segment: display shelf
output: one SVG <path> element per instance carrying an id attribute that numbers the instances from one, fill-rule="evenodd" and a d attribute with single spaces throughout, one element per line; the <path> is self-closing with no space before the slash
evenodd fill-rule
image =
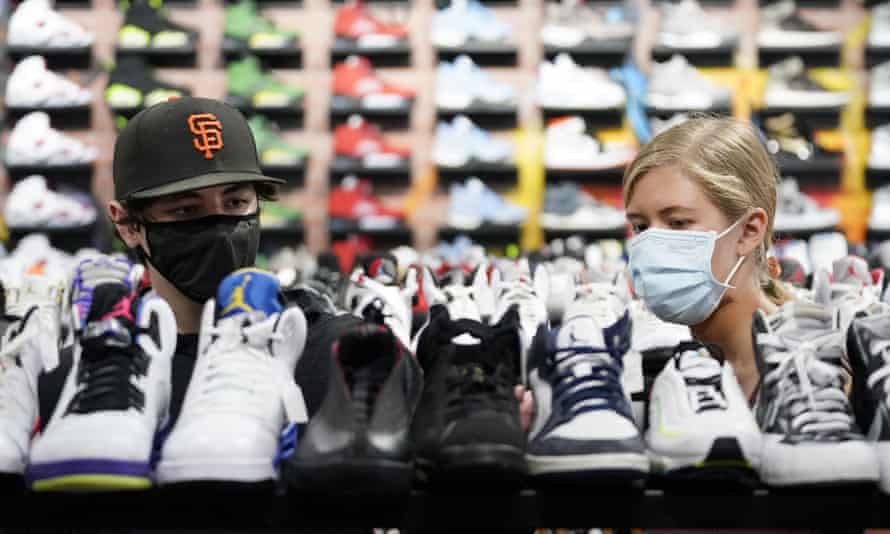
<path id="1" fill-rule="evenodd" d="M 257 5 L 262 8 L 265 7 L 281 7 L 302 8 L 304 4 L 303 0 L 256 0 Z M 226 0 L 226 3 L 231 4 L 236 3 L 240 0 Z M 194 0 L 186 0 L 190 2 Z"/>
<path id="2" fill-rule="evenodd" d="M 463 109 L 450 109 L 438 108 L 436 112 L 438 120 L 451 120 L 458 115 L 463 115 L 469 118 L 479 127 L 490 130 L 495 129 L 511 129 L 517 126 L 518 122 L 518 110 L 516 105 L 506 105 L 475 104 Z"/>
<path id="3" fill-rule="evenodd" d="M 806 8 L 836 8 L 840 6 L 840 0 L 796 0 L 796 6 Z M 775 0 L 760 0 L 760 5 L 763 6 L 771 3 Z"/>
<path id="4" fill-rule="evenodd" d="M 890 240 L 890 229 L 885 229 L 875 230 L 877 229 L 868 228 L 866 234 L 866 240 L 870 242 L 881 242 Z"/>
<path id="5" fill-rule="evenodd" d="M 624 166 L 602 169 L 562 169 L 546 168 L 545 172 L 546 182 L 568 181 L 587 184 L 620 185 L 624 174 Z"/>
<path id="6" fill-rule="evenodd" d="M 7 46 L 7 55 L 12 62 L 17 62 L 26 57 L 34 55 L 39 55 L 45 58 L 47 68 L 53 70 L 82 69 L 87 69 L 91 67 L 92 63 L 92 46 L 67 48 L 30 47 L 14 46 Z"/>
<path id="7" fill-rule="evenodd" d="M 304 185 L 305 173 L 309 160 L 306 158 L 296 165 L 261 165 L 261 170 L 264 175 L 282 179 L 288 182 L 282 186 L 286 191 L 302 187 Z"/>
<path id="8" fill-rule="evenodd" d="M 890 61 L 890 47 L 867 45 L 865 49 L 865 65 L 870 68 L 885 62 Z"/>
<path id="9" fill-rule="evenodd" d="M 332 241 L 342 240 L 347 238 L 351 235 L 364 236 L 372 239 L 375 247 L 390 248 L 401 245 L 411 245 L 413 237 L 412 229 L 402 222 L 391 228 L 379 228 L 373 229 L 360 227 L 357 221 L 351 220 L 333 218 L 329 220 L 329 234 Z"/>
<path id="10" fill-rule="evenodd" d="M 501 185 L 515 185 L 518 178 L 518 171 L 515 164 L 497 164 L 471 163 L 462 167 L 453 167 L 437 166 L 438 181 L 440 185 L 446 186 L 451 183 L 462 182 L 468 178 L 474 176 L 479 178 L 488 185 L 496 184 Z"/>
<path id="11" fill-rule="evenodd" d="M 730 495 L 707 491 L 685 494 L 673 494 L 658 490 L 630 493 L 607 487 L 547 493 L 525 491 L 515 495 L 481 494 L 468 487 L 459 493 L 437 495 L 414 493 L 409 496 L 350 496 L 276 495 L 259 492 L 230 492 L 191 491 L 187 498 L 170 490 L 108 494 L 16 494 L 4 496 L 4 524 L 13 527 L 64 527 L 83 526 L 113 528 L 218 528 L 233 529 L 382 527 L 425 532 L 456 532 L 467 528 L 530 531 L 536 528 L 605 525 L 615 528 L 718 528 L 783 529 L 803 528 L 846 532 L 890 526 L 890 497 L 828 489 L 820 493 L 798 491 L 779 494 L 759 490 L 751 494 Z M 164 513 L 145 512 L 162 509 Z"/>
<path id="12" fill-rule="evenodd" d="M 282 129 L 298 129 L 303 127 L 304 113 L 303 102 L 304 98 L 298 99 L 295 103 L 285 106 L 256 106 L 245 99 L 230 95 L 225 98 L 227 102 L 238 109 L 247 116 L 262 115 L 268 118 L 274 122 Z"/>
<path id="13" fill-rule="evenodd" d="M 280 48 L 249 48 L 244 43 L 232 38 L 224 37 L 221 47 L 221 53 L 224 63 L 241 59 L 247 54 L 257 57 L 264 69 L 298 69 L 302 67 L 302 50 L 296 41 L 288 46 Z"/>
<path id="14" fill-rule="evenodd" d="M 261 226 L 260 250 L 269 253 L 274 252 L 286 246 L 296 247 L 304 242 L 305 233 L 305 229 L 302 221 L 294 221 L 291 225 L 277 227 L 266 225 Z"/>
<path id="15" fill-rule="evenodd" d="M 587 126 L 591 128 L 616 128 L 621 126 L 624 118 L 625 108 L 586 109 L 584 108 L 563 108 L 541 107 L 541 112 L 545 120 L 567 116 L 579 116 L 583 118 Z"/>
<path id="16" fill-rule="evenodd" d="M 440 240 L 451 240 L 460 235 L 464 235 L 470 238 L 475 242 L 485 245 L 494 245 L 519 244 L 521 233 L 521 225 L 498 225 L 487 223 L 484 224 L 474 229 L 468 229 L 456 228 L 448 226 L 440 228 L 437 233 Z"/>
<path id="17" fill-rule="evenodd" d="M 794 157 L 777 157 L 776 160 L 780 171 L 783 176 L 789 176 L 797 178 L 799 183 L 806 186 L 838 186 L 840 183 L 843 165 L 842 157 L 838 154 L 819 152 L 809 161 L 804 161 Z"/>
<path id="18" fill-rule="evenodd" d="M 92 105 L 88 105 L 63 107 L 32 107 L 10 106 L 6 108 L 5 117 L 7 124 L 11 127 L 21 118 L 29 113 L 36 111 L 43 111 L 49 115 L 52 126 L 57 129 L 86 129 L 90 127 L 92 116 Z"/>
<path id="19" fill-rule="evenodd" d="M 192 68 L 197 65 L 197 43 L 191 43 L 185 46 L 176 48 L 164 48 L 160 49 L 152 48 L 127 48 L 117 47 L 116 50 L 117 57 L 136 56 L 142 57 L 149 65 L 159 67 Z"/>
<path id="20" fill-rule="evenodd" d="M 583 66 L 593 66 L 606 68 L 619 66 L 623 64 L 628 54 L 632 49 L 632 38 L 596 40 L 589 39 L 574 47 L 560 47 L 544 45 L 544 55 L 549 61 L 561 53 L 569 53 L 575 62 Z"/>
<path id="21" fill-rule="evenodd" d="M 875 168 L 867 166 L 865 171 L 866 185 L 867 189 L 872 190 L 890 184 L 890 169 L 884 168 Z"/>
<path id="22" fill-rule="evenodd" d="M 331 95 L 330 116 L 332 126 L 346 121 L 350 115 L 360 115 L 369 121 L 374 123 L 384 129 L 404 129 L 409 128 L 412 108 L 414 103 L 413 99 L 403 101 L 400 105 L 387 107 L 363 105 L 361 101 L 340 95 Z"/>
<path id="23" fill-rule="evenodd" d="M 669 118 L 678 113 L 698 112 L 703 113 L 724 115 L 728 115 L 732 112 L 731 103 L 727 101 L 718 102 L 709 109 L 705 109 L 661 108 L 654 107 L 647 105 L 645 110 L 648 117 Z"/>
<path id="24" fill-rule="evenodd" d="M 103 227 L 95 222 L 91 224 L 78 227 L 54 228 L 38 227 L 9 227 L 9 250 L 13 249 L 23 237 L 32 234 L 45 234 L 53 247 L 72 254 L 83 248 L 94 247 L 104 251 L 105 247 L 98 245 L 102 237 Z"/>
<path id="25" fill-rule="evenodd" d="M 505 43 L 470 42 L 461 46 L 455 47 L 436 47 L 436 54 L 439 61 L 452 61 L 460 55 L 468 55 L 478 66 L 489 67 L 516 67 L 518 60 L 518 50 L 516 44 Z"/>
<path id="26" fill-rule="evenodd" d="M 838 44 L 819 47 L 795 47 L 758 48 L 758 61 L 761 68 L 765 68 L 773 64 L 788 58 L 790 56 L 800 56 L 807 68 L 820 67 L 837 67 L 841 65 L 841 48 Z"/>
<path id="27" fill-rule="evenodd" d="M 867 128 L 876 128 L 882 125 L 890 123 L 890 107 L 884 106 L 872 106 L 870 105 L 866 107 L 865 114 L 865 124 Z"/>
<path id="28" fill-rule="evenodd" d="M 669 60 L 671 56 L 678 54 L 683 56 L 687 59 L 689 63 L 697 67 L 732 67 L 734 64 L 736 50 L 738 46 L 737 40 L 723 42 L 720 46 L 711 48 L 679 48 L 660 46 L 655 46 L 652 51 L 652 55 L 654 60 L 659 62 Z"/>
<path id="29" fill-rule="evenodd" d="M 768 117 L 791 113 L 805 125 L 811 129 L 834 129 L 839 127 L 841 118 L 841 114 L 844 106 L 820 107 L 809 107 L 801 106 L 787 107 L 789 106 L 777 107 L 773 106 L 760 109 L 755 113 L 762 119 Z"/>
<path id="30" fill-rule="evenodd" d="M 405 160 L 394 166 L 381 166 L 371 167 L 363 165 L 360 161 L 355 159 L 341 156 L 336 156 L 331 165 L 329 171 L 332 178 L 338 179 L 351 174 L 371 180 L 374 184 L 383 183 L 394 185 L 404 185 L 410 183 L 412 169 L 410 160 Z"/>
<path id="31" fill-rule="evenodd" d="M 790 239 L 807 240 L 815 234 L 820 233 L 840 231 L 836 226 L 827 226 L 825 227 L 803 229 L 781 230 L 774 230 L 774 238 L 777 242 L 779 240 Z"/>
<path id="32" fill-rule="evenodd" d="M 625 238 L 627 234 L 625 227 L 620 228 L 606 229 L 570 229 L 542 228 L 546 241 L 559 238 L 566 238 L 574 236 L 579 236 L 588 241 L 603 239 L 616 239 L 621 240 Z"/>
<path id="33" fill-rule="evenodd" d="M 356 42 L 337 37 L 331 48 L 331 63 L 337 63 L 352 55 L 359 55 L 369 59 L 375 68 L 385 67 L 410 66 L 412 53 L 410 43 L 405 41 L 394 46 L 380 47 L 359 46 Z"/>
<path id="34" fill-rule="evenodd" d="M 41 175 L 58 183 L 70 184 L 80 190 L 89 190 L 94 169 L 93 164 L 62 165 L 10 165 L 6 164 L 6 169 L 11 181 L 15 182 L 32 175 Z"/>

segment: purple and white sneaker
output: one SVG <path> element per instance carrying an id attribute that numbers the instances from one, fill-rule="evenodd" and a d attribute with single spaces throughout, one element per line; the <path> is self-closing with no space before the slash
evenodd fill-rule
<path id="1" fill-rule="evenodd" d="M 71 305 L 74 323 L 72 328 L 77 332 L 82 332 L 93 298 L 94 288 L 103 283 L 118 282 L 125 284 L 131 291 L 134 287 L 134 265 L 128 260 L 122 257 L 97 254 L 81 261 L 77 266 L 73 274 L 71 293 Z"/>

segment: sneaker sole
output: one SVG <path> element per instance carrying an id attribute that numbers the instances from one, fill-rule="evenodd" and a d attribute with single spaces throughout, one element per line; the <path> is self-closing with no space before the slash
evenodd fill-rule
<path id="1" fill-rule="evenodd" d="M 271 459 L 233 459 L 222 462 L 216 461 L 212 462 L 188 460 L 172 460 L 164 459 L 157 465 L 156 474 L 158 482 L 163 485 L 203 481 L 221 481 L 255 483 L 276 479 L 276 473 Z"/>
<path id="2" fill-rule="evenodd" d="M 434 486 L 460 486 L 463 493 L 467 491 L 466 482 L 478 484 L 478 489 L 489 490 L 496 489 L 511 490 L 520 488 L 524 483 L 528 469 L 524 452 L 519 448 L 508 445 L 484 444 L 447 447 L 439 451 L 436 461 L 418 457 L 416 463 L 418 481 Z"/>
<path id="3" fill-rule="evenodd" d="M 148 490 L 152 485 L 151 470 L 148 462 L 121 461 L 97 459 L 81 459 L 30 465 L 25 474 L 27 484 L 35 491 L 94 491 L 117 490 Z"/>
<path id="4" fill-rule="evenodd" d="M 339 495 L 347 494 L 380 495 L 406 494 L 410 492 L 414 473 L 411 463 L 380 459 L 355 459 L 347 461 L 332 461 L 304 463 L 291 460 L 284 462 L 282 470 L 283 477 L 294 491 Z"/>
<path id="5" fill-rule="evenodd" d="M 540 456 L 526 455 L 530 475 L 537 479 L 552 481 L 577 479 L 578 482 L 586 482 L 594 484 L 605 479 L 639 479 L 647 477 L 650 467 L 649 459 L 645 454 L 635 453 L 609 453 L 607 454 L 571 455 L 561 456 Z"/>
<path id="6" fill-rule="evenodd" d="M 758 486 L 760 481 L 756 471 L 749 460 L 745 455 L 737 439 L 729 437 L 715 439 L 708 454 L 704 459 L 692 463 L 680 461 L 665 457 L 657 458 L 652 462 L 661 466 L 661 475 L 667 485 L 682 485 L 688 483 L 696 485 L 703 484 L 724 486 L 728 488 L 738 487 L 745 488 L 752 488 Z"/>

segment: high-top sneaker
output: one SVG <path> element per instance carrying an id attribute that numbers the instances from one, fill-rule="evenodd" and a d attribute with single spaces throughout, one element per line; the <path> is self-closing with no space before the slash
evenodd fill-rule
<path id="1" fill-rule="evenodd" d="M 396 278 L 392 285 L 387 285 L 367 275 L 360 268 L 355 270 L 350 279 L 350 284 L 347 294 L 351 289 L 354 297 L 350 299 L 352 305 L 351 310 L 356 316 L 363 317 L 366 321 L 387 326 L 405 347 L 412 347 L 411 333 L 412 329 L 412 319 L 410 303 L 412 295 L 406 294 L 404 289 L 399 286 Z"/>
<path id="2" fill-rule="evenodd" d="M 258 269 L 246 268 L 227 276 L 220 285 L 216 297 L 205 304 L 201 325 L 197 360 L 179 417 L 164 444 L 157 470 L 158 481 L 162 484 L 216 481 L 243 483 L 259 483 L 274 480 L 277 476 L 274 460 L 279 448 L 279 436 L 288 424 L 308 421 L 301 391 L 294 381 L 294 368 L 303 351 L 306 338 L 306 320 L 299 308 L 283 308 L 278 295 L 279 283 L 274 275 Z"/>
<path id="3" fill-rule="evenodd" d="M 167 418 L 170 392 L 171 359 L 176 345 L 176 323 L 172 310 L 164 300 L 155 296 L 140 296 L 125 283 L 115 281 L 98 284 L 92 291 L 92 298 L 82 331 L 77 333 L 74 348 L 74 362 L 53 415 L 44 431 L 33 443 L 26 479 L 34 490 L 95 490 L 144 489 L 151 486 L 151 461 L 156 434 Z"/>
<path id="4" fill-rule="evenodd" d="M 890 394 L 888 378 L 890 374 L 890 314 L 858 318 L 853 321 L 848 332 L 847 349 L 853 371 L 853 382 L 851 394 L 851 401 L 857 423 L 875 445 L 881 472 L 880 487 L 886 493 L 890 493 Z"/>
<path id="5" fill-rule="evenodd" d="M 490 326 L 467 319 L 453 321 L 444 305 L 431 308 L 431 322 L 421 335 L 417 354 L 424 371 L 424 391 L 412 425 L 411 434 L 417 450 L 417 465 L 421 482 L 437 486 L 471 482 L 489 489 L 493 486 L 515 489 L 526 475 L 525 434 L 521 426 L 514 388 L 519 381 L 520 343 L 518 329 L 518 314 L 515 309 L 508 311 L 498 324 Z"/>
<path id="6" fill-rule="evenodd" d="M 844 389 L 848 379 L 841 364 L 844 357 L 844 336 L 840 330 L 827 330 L 821 334 L 813 333 L 806 339 L 791 346 L 786 344 L 788 337 L 781 334 L 759 310 L 754 316 L 752 328 L 756 351 L 756 361 L 762 378 L 757 400 L 756 417 L 764 436 L 761 469 L 761 479 L 770 486 L 808 486 L 862 484 L 875 483 L 879 478 L 878 460 L 874 449 L 865 440 L 854 421 L 851 406 Z"/>
<path id="7" fill-rule="evenodd" d="M 51 371 L 58 364 L 60 335 L 60 312 L 64 291 L 64 281 L 46 276 L 27 275 L 17 284 L 13 285 L 7 282 L 3 288 L 6 313 L 11 322 L 6 326 L 0 349 L 0 474 L 23 474 L 27 462 L 32 433 L 38 421 L 38 403 L 37 380 L 41 370 Z"/>
<path id="8" fill-rule="evenodd" d="M 293 456 L 286 460 L 283 467 L 284 475 L 292 487 L 302 491 L 328 493 L 408 493 L 413 477 L 413 449 L 409 439 L 408 430 L 423 387 L 423 374 L 415 358 L 387 328 L 381 325 L 360 324 L 342 334 L 332 348 L 332 369 L 323 403 L 312 419 Z"/>
<path id="9" fill-rule="evenodd" d="M 649 405 L 649 427 L 646 433 L 647 442 L 652 453 L 654 465 L 666 476 L 675 479 L 690 479 L 754 484 L 757 477 L 754 471 L 759 467 L 762 444 L 762 436 L 731 366 L 716 347 L 703 345 L 698 342 L 688 341 L 678 344 L 673 355 L 654 382 Z"/>
<path id="10" fill-rule="evenodd" d="M 531 475 L 539 479 L 553 481 L 602 482 L 602 477 L 627 478 L 643 478 L 650 468 L 643 440 L 635 424 L 630 403 L 621 385 L 622 359 L 630 347 L 631 323 L 627 313 L 616 322 L 603 326 L 594 316 L 586 313 L 575 313 L 570 309 L 561 327 L 552 331 L 542 328 L 536 337 L 529 362 L 530 382 L 536 401 L 536 416 L 529 439 L 527 458 Z"/>

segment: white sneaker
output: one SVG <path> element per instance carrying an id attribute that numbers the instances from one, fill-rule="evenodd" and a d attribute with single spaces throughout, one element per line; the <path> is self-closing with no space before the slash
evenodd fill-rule
<path id="1" fill-rule="evenodd" d="M 694 478 L 707 471 L 728 471 L 751 480 L 757 478 L 752 471 L 760 466 L 762 436 L 731 365 L 707 346 L 691 341 L 680 344 L 653 384 L 649 407 L 649 427 L 646 433 L 646 439 L 651 451 L 654 465 L 667 476 Z"/>
<path id="2" fill-rule="evenodd" d="M 871 209 L 869 221 L 869 228 L 875 230 L 890 230 L 890 187 L 886 186 L 885 185 L 873 192 Z"/>
<path id="3" fill-rule="evenodd" d="M 806 275 L 813 272 L 812 263 L 809 254 L 809 249 L 807 241 L 795 239 L 793 240 L 785 240 L 777 242 L 773 245 L 771 255 L 774 255 L 777 259 L 790 258 L 800 264 Z"/>
<path id="4" fill-rule="evenodd" d="M 868 104 L 875 107 L 890 107 L 890 61 L 886 61 L 872 68 L 869 72 L 869 81 Z"/>
<path id="5" fill-rule="evenodd" d="M 58 364 L 61 333 L 60 321 L 65 288 L 64 276 L 52 277 L 48 275 L 26 275 L 18 280 L 12 281 L 7 277 L 3 277 L 6 313 L 19 318 L 6 326 L 0 350 L 0 473 L 20 475 L 24 473 L 28 458 L 32 433 L 38 420 L 38 376 L 43 371 L 52 371 Z"/>
<path id="6" fill-rule="evenodd" d="M 44 58 L 40 56 L 30 56 L 20 61 L 15 67 L 7 82 L 6 91 L 6 105 L 10 107 L 57 108 L 74 107 L 88 105 L 93 97 L 90 90 L 81 87 L 66 78 L 47 69 Z"/>
<path id="7" fill-rule="evenodd" d="M 845 105 L 849 100 L 848 92 L 830 90 L 808 76 L 804 63 L 799 56 L 794 56 L 769 67 L 769 73 L 764 96 L 764 102 L 767 107 L 789 108 L 804 107 L 832 107 Z"/>
<path id="8" fill-rule="evenodd" d="M 871 15 L 870 28 L 867 40 L 868 46 L 879 47 L 890 47 L 890 3 L 882 3 L 871 8 Z"/>
<path id="9" fill-rule="evenodd" d="M 765 6 L 760 9 L 761 14 L 760 29 L 757 36 L 758 47 L 768 49 L 773 48 L 800 49 L 824 47 L 840 45 L 844 35 L 837 31 L 827 31 L 816 27 L 798 16 L 796 6 L 793 0 L 783 0 L 769 6 Z"/>
<path id="10" fill-rule="evenodd" d="M 8 45 L 22 47 L 74 48 L 90 46 L 94 40 L 93 34 L 87 31 L 74 21 L 53 10 L 49 0 L 24 0 L 10 16 L 7 36 Z"/>
<path id="11" fill-rule="evenodd" d="M 197 359 L 179 417 L 164 444 L 156 473 L 161 485 L 195 481 L 260 482 L 277 479 L 277 474 L 273 461 L 279 449 L 279 439 L 283 429 L 291 423 L 305 423 L 308 419 L 301 391 L 294 381 L 294 369 L 303 351 L 306 338 L 306 319 L 298 307 L 283 309 L 278 300 L 279 285 L 273 274 L 253 268 L 239 270 L 225 278 L 218 289 L 217 298 L 207 301 L 203 310 Z"/>
<path id="12" fill-rule="evenodd" d="M 870 150 L 868 158 L 868 166 L 874 169 L 886 170 L 890 170 L 890 124 L 885 124 L 871 131 L 871 141 Z"/>
<path id="13" fill-rule="evenodd" d="M 696 0 L 683 0 L 678 3 L 664 3 L 661 15 L 662 21 L 660 30 L 656 37 L 656 43 L 662 47 L 681 49 L 709 49 L 718 48 L 723 42 L 731 39 L 736 36 L 721 28 L 721 22 L 707 14 Z"/>
<path id="14" fill-rule="evenodd" d="M 96 209 L 89 201 L 89 197 L 85 195 L 82 200 L 49 190 L 44 176 L 32 175 L 16 183 L 7 198 L 5 210 L 5 222 L 11 228 L 35 228 L 39 227 L 58 228 L 80 227 L 92 224 L 96 218 Z"/>
<path id="15" fill-rule="evenodd" d="M 539 65 L 536 91 L 538 105 L 543 108 L 558 109 L 592 109 L 596 110 L 622 108 L 626 102 L 626 95 L 623 87 L 610 79 L 603 69 L 583 68 L 574 62 L 569 54 L 561 53 L 552 62 L 544 61 Z"/>
<path id="16" fill-rule="evenodd" d="M 586 134 L 586 124 L 583 118 L 575 116 L 551 121 L 545 132 L 545 167 L 551 169 L 606 169 L 625 166 L 636 154 L 636 150 L 626 145 L 618 144 L 611 144 L 601 145 L 593 136 Z"/>
<path id="17" fill-rule="evenodd" d="M 95 287 L 86 326 L 74 346 L 74 362 L 53 415 L 42 434 L 34 441 L 26 479 L 33 490 L 87 490 L 144 489 L 152 486 L 151 463 L 156 435 L 166 422 L 170 395 L 171 360 L 176 347 L 177 329 L 174 315 L 168 304 L 160 297 L 149 295 L 141 298 L 123 282 L 111 282 Z"/>
<path id="18" fill-rule="evenodd" d="M 414 348 L 411 337 L 412 320 L 411 307 L 410 303 L 413 295 L 408 288 L 401 288 L 396 280 L 390 285 L 382 283 L 365 274 L 362 269 L 355 269 L 350 278 L 350 286 L 357 297 L 356 304 L 351 310 L 353 314 L 370 322 L 378 323 L 387 326 L 405 347 Z"/>
<path id="19" fill-rule="evenodd" d="M 442 62 L 437 66 L 435 99 L 437 108 L 449 110 L 460 110 L 465 109 L 475 104 L 504 106 L 516 104 L 516 91 L 509 85 L 496 81 L 476 65 L 470 57 L 465 55 L 460 55 L 452 63 Z"/>
<path id="20" fill-rule="evenodd" d="M 809 254 L 813 271 L 823 270 L 830 272 L 834 261 L 848 255 L 848 245 L 845 235 L 839 232 L 827 232 L 815 234 L 809 238 Z"/>
<path id="21" fill-rule="evenodd" d="M 796 178 L 783 178 L 778 193 L 778 199 L 774 227 L 777 232 L 790 232 L 832 228 L 840 222 L 840 213 L 835 209 L 821 207 L 811 198 L 799 190 Z"/>
<path id="22" fill-rule="evenodd" d="M 527 383 L 527 360 L 532 341 L 539 327 L 548 323 L 548 315 L 546 304 L 550 283 L 548 274 L 544 265 L 539 265 L 535 270 L 533 278 L 530 274 L 527 260 L 521 260 L 516 266 L 515 272 L 504 275 L 503 279 L 496 282 L 494 289 L 495 293 L 495 311 L 489 322 L 496 325 L 507 313 L 512 306 L 517 306 L 520 320 L 520 337 L 522 345 L 521 356 L 521 375 L 523 383 Z"/>
<path id="23" fill-rule="evenodd" d="M 497 138 L 479 127 L 464 115 L 457 115 L 451 123 L 441 122 L 437 125 L 433 151 L 433 160 L 437 165 L 445 167 L 462 167 L 474 162 L 486 164 L 507 164 L 513 159 L 513 146 L 508 140 Z"/>
<path id="24" fill-rule="evenodd" d="M 542 211 L 539 218 L 541 228 L 549 230 L 557 229 L 566 230 L 620 230 L 625 227 L 626 221 L 624 212 L 585 194 L 580 204 L 575 211 L 569 214 Z"/>
<path id="25" fill-rule="evenodd" d="M 731 97 L 730 90 L 711 81 L 704 76 L 682 56 L 674 55 L 667 62 L 653 64 L 647 88 L 647 104 L 654 109 L 671 111 L 708 110 L 719 104 L 728 102 Z"/>
<path id="26" fill-rule="evenodd" d="M 98 150 L 60 132 L 50 127 L 50 117 L 44 112 L 36 111 L 26 115 L 18 121 L 10 134 L 6 148 L 5 159 L 7 165 L 18 166 L 64 166 L 94 163 L 98 154 Z"/>

